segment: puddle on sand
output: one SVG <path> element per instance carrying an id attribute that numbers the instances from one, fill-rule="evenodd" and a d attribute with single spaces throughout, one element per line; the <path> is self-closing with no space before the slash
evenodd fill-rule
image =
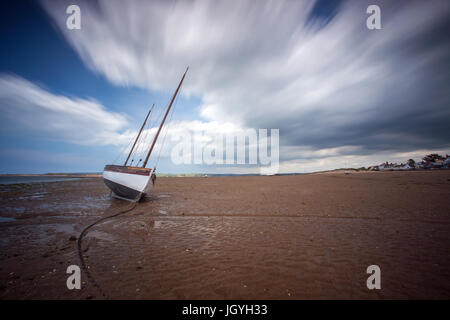
<path id="1" fill-rule="evenodd" d="M 160 229 L 165 229 L 179 226 L 179 225 L 176 221 L 162 220 L 155 220 L 153 224 L 153 228 L 157 229 L 162 228 Z"/>
<path id="2" fill-rule="evenodd" d="M 48 192 L 38 192 L 27 195 L 16 198 L 19 200 L 26 200 L 35 199 L 44 198 L 45 195 L 50 193 Z"/>
<path id="3" fill-rule="evenodd" d="M 154 223 L 153 227 L 156 228 L 161 228 L 162 222 L 163 221 L 154 221 Z"/>
<path id="4" fill-rule="evenodd" d="M 93 237 L 98 239 L 101 240 L 113 242 L 115 239 L 115 237 L 108 233 L 97 230 L 95 230 L 90 232 L 89 232 L 86 237 Z"/>
<path id="5" fill-rule="evenodd" d="M 7 204 L 2 206 L 2 213 L 11 214 L 37 213 L 37 215 L 43 212 L 48 213 L 55 213 L 69 214 L 73 213 L 77 214 L 82 213 L 91 212 L 99 210 L 105 210 L 110 204 L 108 195 L 92 196 L 79 197 L 78 199 L 70 200 L 69 201 L 47 198 L 48 192 L 39 192 L 35 193 L 30 193 L 14 199 L 15 200 L 27 201 L 27 207 L 21 206 L 20 203 L 15 203 Z"/>
<path id="6" fill-rule="evenodd" d="M 11 212 L 17 214 L 21 214 L 25 212 L 25 207 L 5 206 L 7 207 L 3 207 L 2 210 L 4 212 Z"/>
<path id="7" fill-rule="evenodd" d="M 38 228 L 47 233 L 53 234 L 57 233 L 61 233 L 72 234 L 75 232 L 74 227 L 72 224 L 64 223 L 46 223 L 48 224 L 44 224 L 38 225 Z"/>
<path id="8" fill-rule="evenodd" d="M 72 201 L 59 202 L 45 203 L 38 206 L 39 209 L 51 211 L 51 212 L 58 211 L 74 211 L 76 212 L 81 210 L 88 211 L 94 209 L 103 209 L 107 208 L 109 204 L 108 199 L 109 201 L 109 195 L 102 195 L 95 197 L 90 196 L 86 196 L 81 199 Z"/>
<path id="9" fill-rule="evenodd" d="M 99 196 L 86 196 L 82 199 L 85 201 L 96 201 L 100 200 L 101 201 L 105 201 L 110 200 L 110 198 L 109 194 L 103 194 Z"/>

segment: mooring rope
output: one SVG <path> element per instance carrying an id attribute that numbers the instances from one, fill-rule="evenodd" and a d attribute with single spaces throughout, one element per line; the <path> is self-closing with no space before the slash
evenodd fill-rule
<path id="1" fill-rule="evenodd" d="M 132 207 L 109 216 L 101 218 L 97 220 L 93 223 L 83 229 L 79 237 L 78 238 L 78 253 L 82 268 L 83 268 L 88 278 L 93 285 L 101 294 L 107 300 L 107 296 L 98 283 L 97 283 L 87 267 L 86 262 L 83 255 L 82 248 L 82 241 L 83 237 L 87 234 L 88 230 L 97 224 L 108 219 L 119 216 L 119 215 L 124 214 L 131 211 L 136 208 L 137 202 L 137 201 L 133 203 Z"/>

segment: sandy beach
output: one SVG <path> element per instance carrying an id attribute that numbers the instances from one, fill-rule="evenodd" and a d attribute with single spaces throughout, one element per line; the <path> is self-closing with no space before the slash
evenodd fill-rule
<path id="1" fill-rule="evenodd" d="M 413 172 L 373 172 L 345 174 L 338 172 L 290 176 L 270 176 L 158 178 L 154 191 L 130 212 L 95 226 L 83 240 L 83 249 L 91 273 L 109 299 L 404 299 L 450 299 L 450 171 L 417 171 Z M 104 299 L 99 292 L 82 272 L 82 290 L 68 290 L 66 286 L 66 268 L 71 264 L 80 265 L 76 239 L 83 228 L 103 216 L 107 216 L 129 207 L 129 203 L 109 198 L 107 189 L 100 178 L 86 178 L 80 180 L 27 184 L 1 185 L 0 240 L 0 299 Z M 368 290 L 366 285 L 368 265 L 378 265 L 381 269 L 381 290 Z"/>

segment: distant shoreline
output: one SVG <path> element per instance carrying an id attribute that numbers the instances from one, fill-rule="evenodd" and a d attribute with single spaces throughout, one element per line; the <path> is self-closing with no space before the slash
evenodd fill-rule
<path id="1" fill-rule="evenodd" d="M 59 177 L 80 178 L 86 178 L 97 177 L 101 177 L 101 173 L 48 173 L 44 174 L 0 174 L 0 177 L 18 177 L 22 176 L 27 177 L 33 176 L 40 177 Z"/>
<path id="2" fill-rule="evenodd" d="M 367 169 L 357 168 L 340 168 L 338 169 L 334 169 L 302 173 L 280 173 L 269 176 L 305 175 L 312 174 L 343 173 L 370 173 L 387 171 L 412 172 L 437 171 L 446 170 L 450 170 L 446 168 L 420 169 L 398 170 L 392 169 L 388 169 L 380 171 L 372 171 Z M 0 177 L 29 177 L 33 176 L 38 177 L 56 177 L 79 178 L 101 178 L 103 173 L 45 173 L 43 174 L 0 174 Z M 230 177 L 237 176 L 235 177 L 249 176 L 266 176 L 268 175 L 252 174 L 246 174 L 224 173 L 222 174 L 214 173 L 159 173 L 159 177 Z"/>

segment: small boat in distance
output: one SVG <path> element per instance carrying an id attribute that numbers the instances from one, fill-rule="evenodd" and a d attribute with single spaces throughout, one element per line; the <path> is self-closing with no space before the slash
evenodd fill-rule
<path id="1" fill-rule="evenodd" d="M 181 79 L 177 88 L 172 98 L 154 138 L 150 148 L 143 163 L 142 167 L 134 166 L 127 166 L 128 161 L 144 128 L 148 118 L 153 108 L 150 109 L 144 121 L 125 162 L 124 165 L 117 165 L 109 164 L 105 166 L 103 173 L 103 179 L 105 184 L 111 191 L 111 196 L 124 200 L 137 202 L 152 188 L 152 181 L 151 177 L 155 174 L 155 169 L 146 168 L 147 163 L 171 108 L 189 68 L 187 68 Z"/>

